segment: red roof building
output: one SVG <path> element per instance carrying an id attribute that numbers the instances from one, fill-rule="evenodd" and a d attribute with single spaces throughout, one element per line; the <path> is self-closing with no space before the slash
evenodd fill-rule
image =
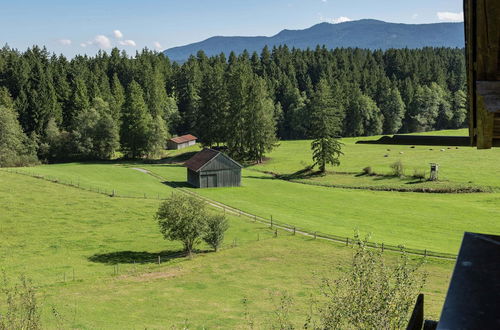
<path id="1" fill-rule="evenodd" d="M 196 144 L 197 137 L 194 136 L 190 134 L 186 134 L 188 135 L 184 135 L 172 138 L 167 141 L 167 148 L 171 150 L 176 150 L 185 148 Z"/>

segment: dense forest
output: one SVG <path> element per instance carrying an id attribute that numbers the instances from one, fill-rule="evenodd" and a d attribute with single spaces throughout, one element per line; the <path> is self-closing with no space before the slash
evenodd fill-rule
<path id="1" fill-rule="evenodd" d="M 22 165 L 39 161 L 55 161 L 109 159 L 118 156 L 129 158 L 159 157 L 169 136 L 187 133 L 197 135 L 205 146 L 224 144 L 232 156 L 240 160 L 259 160 L 282 139 L 315 139 L 326 136 L 357 136 L 411 132 L 464 127 L 466 118 L 465 62 L 463 49 L 439 48 L 377 50 L 317 48 L 313 50 L 290 49 L 285 46 L 271 49 L 264 48 L 261 53 L 207 57 L 202 51 L 182 64 L 171 62 L 162 54 L 145 49 L 131 57 L 117 49 L 94 56 L 77 56 L 72 59 L 54 55 L 36 46 L 22 53 L 6 46 L 0 50 L 0 166 Z"/>

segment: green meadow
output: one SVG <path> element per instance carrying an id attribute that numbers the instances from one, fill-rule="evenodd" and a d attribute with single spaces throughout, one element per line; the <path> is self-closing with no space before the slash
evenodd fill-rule
<path id="1" fill-rule="evenodd" d="M 180 253 L 181 244 L 162 239 L 153 217 L 161 199 L 181 188 L 253 214 L 308 230 L 350 237 L 357 230 L 375 242 L 456 254 L 464 231 L 500 234 L 500 223 L 493 221 L 500 213 L 499 149 L 479 150 L 467 147 L 396 146 L 356 144 L 361 138 L 344 139 L 344 155 L 338 168 L 329 167 L 326 176 L 293 176 L 311 163 L 310 141 L 282 141 L 262 164 L 247 166 L 243 171 L 242 187 L 233 188 L 194 189 L 186 186 L 186 170 L 181 163 L 198 150 L 199 146 L 180 151 L 167 152 L 162 160 L 153 162 L 118 161 L 103 163 L 73 163 L 0 170 L 0 266 L 10 278 L 25 273 L 36 284 L 43 311 L 43 320 L 48 328 L 166 328 L 188 326 L 192 328 L 244 328 L 248 315 L 261 325 L 270 323 L 280 292 L 288 292 L 294 300 L 293 314 L 297 322 L 302 320 L 321 276 L 334 277 L 345 269 L 353 252 L 351 247 L 280 231 L 276 239 L 270 227 L 243 217 L 229 216 L 231 226 L 226 236 L 224 249 L 218 253 L 209 252 L 203 244 L 193 259 L 183 258 Z M 425 267 L 430 276 L 425 291 L 428 317 L 438 318 L 454 262 L 430 258 Z M 488 188 L 488 193 L 426 193 L 370 190 L 379 186 L 395 188 L 428 184 L 440 187 L 470 186 Z M 440 163 L 440 179 L 438 183 L 416 182 L 410 177 L 415 169 L 426 170 L 430 162 Z M 401 178 L 390 175 L 390 165 L 399 159 L 403 163 L 407 175 Z M 369 165 L 377 175 L 361 175 L 362 169 Z M 466 134 L 464 130 L 431 133 L 447 135 Z M 387 253 L 387 259 L 392 262 L 398 254 Z M 51 308 L 56 309 L 62 318 L 54 317 Z M 249 301 L 246 308 L 242 303 L 243 298 Z M 294 180 L 285 180 L 290 174 Z"/>
<path id="2" fill-rule="evenodd" d="M 82 186 L 98 187 L 108 193 L 115 191 L 118 196 L 162 198 L 173 192 L 174 187 L 183 187 L 203 196 L 256 215 L 308 230 L 343 236 L 351 236 L 355 230 L 371 236 L 371 240 L 376 242 L 449 253 L 457 253 L 464 230 L 494 234 L 500 232 L 500 223 L 492 221 L 500 212 L 500 181 L 497 164 L 500 159 L 500 149 L 480 150 L 468 147 L 440 147 L 355 144 L 360 138 L 343 139 L 345 145 L 340 167 L 330 168 L 327 176 L 316 176 L 289 181 L 278 179 L 268 172 L 284 175 L 296 172 L 311 163 L 310 141 L 282 141 L 263 164 L 253 165 L 243 170 L 242 187 L 218 189 L 195 189 L 186 186 L 186 169 L 177 160 L 185 159 L 180 151 L 175 151 L 174 157 L 164 159 L 164 164 L 149 164 L 128 162 L 101 164 L 64 164 L 46 165 L 18 170 L 51 178 L 57 178 L 66 183 L 80 182 Z M 490 193 L 433 193 L 382 191 L 369 190 L 383 185 L 390 188 L 422 186 L 427 187 L 468 186 L 489 188 Z M 416 181 L 410 177 L 413 168 L 424 169 L 428 167 L 430 162 L 440 163 L 440 180 L 436 183 Z M 390 164 L 400 159 L 409 175 L 404 178 L 390 176 Z M 466 134 L 465 130 L 425 133 L 432 134 L 455 135 Z M 381 175 L 373 176 L 360 175 L 366 165 Z M 145 169 L 161 176 L 163 181 L 139 170 Z M 199 147 L 191 147 L 184 155 L 191 155 Z M 351 189 L 337 188 L 341 186 L 366 189 Z"/>
<path id="3" fill-rule="evenodd" d="M 10 279 L 23 273 L 31 278 L 36 286 L 42 310 L 42 321 L 46 328 L 114 329 L 135 328 L 169 329 L 173 326 L 196 328 L 245 328 L 245 310 L 256 324 L 264 325 L 270 322 L 280 294 L 286 291 L 294 300 L 293 315 L 297 322 L 303 321 L 310 301 L 309 296 L 316 291 L 322 276 L 334 277 L 346 267 L 353 252 L 352 248 L 279 231 L 277 239 L 267 226 L 237 217 L 230 217 L 230 229 L 227 234 L 224 249 L 217 253 L 209 252 L 203 245 L 192 260 L 179 256 L 180 244 L 163 240 L 152 217 L 160 201 L 148 199 L 111 197 L 27 176 L 0 171 L 0 265 Z M 430 259 L 424 269 L 430 276 L 425 290 L 429 315 L 435 318 L 439 315 L 453 265 L 452 261 Z M 398 254 L 386 253 L 388 261 L 395 260 Z M 248 300 L 247 307 L 243 306 L 242 299 Z M 60 316 L 54 317 L 54 308 Z"/>

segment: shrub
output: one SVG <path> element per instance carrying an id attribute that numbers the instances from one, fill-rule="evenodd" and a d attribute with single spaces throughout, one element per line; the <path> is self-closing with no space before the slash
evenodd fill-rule
<path id="1" fill-rule="evenodd" d="M 275 308 L 274 312 L 273 329 L 292 329 L 296 328 L 311 329 L 403 329 L 407 326 L 416 298 L 423 288 L 427 275 L 420 270 L 425 260 L 424 258 L 411 263 L 409 258 L 404 252 L 399 258 L 397 262 L 386 264 L 383 253 L 378 249 L 367 249 L 366 240 L 362 240 L 356 235 L 353 241 L 357 242 L 350 266 L 336 279 L 322 278 L 317 292 L 311 296 L 311 310 L 304 312 L 305 321 L 299 325 L 291 321 L 292 300 L 286 292 L 281 293 L 280 302 L 272 301 Z"/>
<path id="2" fill-rule="evenodd" d="M 406 327 L 414 302 L 424 285 L 426 276 L 419 271 L 424 259 L 414 265 L 410 264 L 408 256 L 403 253 L 395 265 L 388 266 L 385 262 L 381 251 L 377 250 L 367 249 L 366 242 L 357 239 L 358 247 L 353 257 L 351 268 L 336 280 L 323 279 L 320 289 L 327 301 L 319 309 L 322 328 L 329 329 L 400 329 Z"/>
<path id="3" fill-rule="evenodd" d="M 216 251 L 218 251 L 219 247 L 221 246 L 224 239 L 224 235 L 229 226 L 228 222 L 224 215 L 215 215 L 207 217 L 207 223 L 206 232 L 203 238 L 204 241 Z"/>
<path id="4" fill-rule="evenodd" d="M 0 303 L 0 330 L 17 329 L 41 329 L 40 311 L 35 293 L 35 289 L 30 280 L 23 276 L 20 277 L 19 282 L 14 285 L 10 284 L 5 274 L 3 274 L 3 280 L 2 287 L 0 290 L 1 300 L 5 302 L 5 306 Z"/>
<path id="5" fill-rule="evenodd" d="M 392 174 L 395 176 L 401 177 L 404 176 L 404 168 L 403 164 L 401 160 L 399 160 L 391 164 Z"/>
<path id="6" fill-rule="evenodd" d="M 426 172 L 422 170 L 415 169 L 414 171 L 413 178 L 421 181 L 425 180 L 426 176 Z"/>
<path id="7" fill-rule="evenodd" d="M 368 167 L 363 168 L 363 174 L 368 175 L 372 175 L 373 173 L 372 169 L 369 165 Z"/>

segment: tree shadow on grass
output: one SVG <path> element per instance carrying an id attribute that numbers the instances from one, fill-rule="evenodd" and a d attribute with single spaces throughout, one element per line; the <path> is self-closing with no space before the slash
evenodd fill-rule
<path id="1" fill-rule="evenodd" d="M 158 257 L 160 257 L 161 262 L 165 262 L 170 260 L 179 258 L 183 258 L 187 256 L 186 252 L 181 250 L 175 251 L 167 250 L 154 253 L 145 251 L 119 251 L 107 253 L 99 254 L 95 254 L 87 258 L 92 262 L 108 264 L 128 264 L 137 263 L 141 264 L 154 263 L 158 263 Z M 208 252 L 209 251 L 199 250 L 195 252 L 198 253 Z"/>

